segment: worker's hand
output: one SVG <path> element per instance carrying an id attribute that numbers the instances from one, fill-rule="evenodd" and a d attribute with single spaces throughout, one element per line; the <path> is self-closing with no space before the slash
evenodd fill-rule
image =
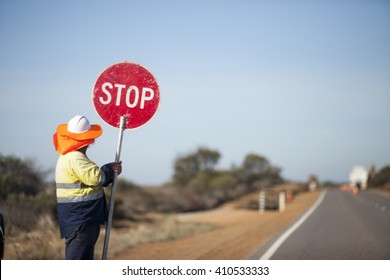
<path id="1" fill-rule="evenodd" d="M 112 170 L 118 174 L 119 175 L 122 171 L 122 161 L 118 161 L 120 162 L 116 162 L 110 163 Z"/>

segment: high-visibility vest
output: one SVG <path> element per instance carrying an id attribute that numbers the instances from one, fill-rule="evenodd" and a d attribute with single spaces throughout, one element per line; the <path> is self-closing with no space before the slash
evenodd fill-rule
<path id="1" fill-rule="evenodd" d="M 104 224 L 107 212 L 106 201 L 103 189 L 101 182 L 104 181 L 104 172 L 84 154 L 78 151 L 73 151 L 59 157 L 57 163 L 55 176 L 56 186 L 57 205 L 61 237 L 65 238 L 70 235 L 77 226 L 88 224 Z"/>

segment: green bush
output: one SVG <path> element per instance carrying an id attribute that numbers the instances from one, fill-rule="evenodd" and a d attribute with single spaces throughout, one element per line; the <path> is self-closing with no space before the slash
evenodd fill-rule
<path id="1" fill-rule="evenodd" d="M 29 160 L 23 160 L 13 156 L 4 156 L 0 154 L 0 211 L 3 215 L 5 219 L 5 225 L 7 234 L 14 234 L 21 231 L 30 231 L 36 228 L 41 217 L 46 215 L 55 220 L 57 217 L 55 196 L 50 196 L 44 192 L 45 185 L 43 180 L 44 174 L 36 168 L 33 161 Z"/>
<path id="2" fill-rule="evenodd" d="M 43 184 L 43 173 L 37 169 L 32 161 L 28 160 L 22 160 L 13 156 L 4 156 L 0 154 L 0 199 L 5 200 L 9 195 L 13 194 L 17 194 L 36 195 L 42 190 Z"/>
<path id="3" fill-rule="evenodd" d="M 375 188 L 382 188 L 389 184 L 390 184 L 390 166 L 385 166 L 376 174 L 375 174 L 370 183 L 370 187 L 371 186 Z"/>

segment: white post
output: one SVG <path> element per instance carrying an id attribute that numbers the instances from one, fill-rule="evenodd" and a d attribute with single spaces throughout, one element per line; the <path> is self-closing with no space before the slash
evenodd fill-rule
<path id="1" fill-rule="evenodd" d="M 265 191 L 263 190 L 261 190 L 259 194 L 259 213 L 262 214 L 264 213 L 265 209 Z"/>
<path id="2" fill-rule="evenodd" d="M 107 259 L 107 254 L 109 241 L 110 231 L 112 223 L 114 206 L 116 187 L 117 179 L 118 175 L 115 171 L 115 173 L 112 185 L 110 200 L 109 211 L 108 220 L 106 226 L 106 230 L 103 249 L 102 257 L 102 261 Z M 118 142 L 116 151 L 115 162 L 119 162 L 120 160 L 121 147 L 122 145 L 123 133 L 125 128 L 126 122 L 126 118 L 123 116 L 121 116 L 120 121 L 120 127 L 118 138 Z"/>
<path id="3" fill-rule="evenodd" d="M 283 212 L 284 211 L 286 206 L 285 201 L 285 192 L 280 192 L 279 195 L 279 212 Z"/>

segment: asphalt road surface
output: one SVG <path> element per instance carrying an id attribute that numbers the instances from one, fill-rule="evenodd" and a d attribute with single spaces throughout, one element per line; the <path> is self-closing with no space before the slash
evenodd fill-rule
<path id="1" fill-rule="evenodd" d="M 390 260 L 390 196 L 374 191 L 363 191 L 354 196 L 350 193 L 333 190 L 323 193 L 307 215 L 291 227 L 287 231 L 271 240 L 257 251 L 251 258 L 283 260 L 360 260 L 385 259 Z"/>

